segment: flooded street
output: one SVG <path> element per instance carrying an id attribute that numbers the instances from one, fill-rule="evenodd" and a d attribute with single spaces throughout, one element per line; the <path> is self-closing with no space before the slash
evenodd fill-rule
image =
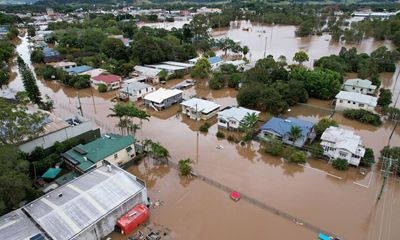
<path id="1" fill-rule="evenodd" d="M 395 239 L 400 235 L 400 189 L 398 180 L 392 178 L 388 181 L 382 198 L 378 203 L 376 200 L 382 179 L 379 164 L 363 176 L 356 167 L 340 173 L 322 160 L 309 160 L 305 166 L 293 165 L 264 153 L 259 143 L 252 142 L 244 146 L 215 137 L 218 130 L 216 123 L 211 127 L 208 133 L 200 133 L 198 139 L 196 131 L 201 122 L 195 122 L 178 113 L 181 108 L 177 105 L 169 109 L 161 112 L 148 111 L 152 116 L 137 133 L 137 139 L 150 138 L 161 143 L 169 150 L 173 161 L 189 158 L 193 159 L 195 171 L 240 192 L 346 239 L 358 240 Z M 153 201 L 159 199 L 166 204 L 151 210 L 151 221 L 164 225 L 171 230 L 175 239 L 316 239 L 317 233 L 311 231 L 298 224 L 259 208 L 250 202 L 243 200 L 236 203 L 230 200 L 227 193 L 198 179 L 189 180 L 185 178 L 180 178 L 177 171 L 167 166 L 153 166 L 149 160 L 145 160 L 138 166 L 129 167 L 129 171 L 146 181 L 150 197 Z M 294 38 L 295 26 L 257 26 L 250 32 L 245 32 L 240 29 L 224 30 L 227 36 L 249 46 L 253 61 L 263 56 L 265 43 L 257 31 L 265 29 L 267 37 L 272 34 L 272 43 L 268 43 L 267 53 L 276 56 L 285 55 L 290 63 L 295 52 L 301 49 L 306 50 L 312 59 L 339 52 L 341 45 L 331 43 L 328 35 L 303 38 Z M 94 121 L 105 132 L 118 132 L 115 126 L 117 119 L 107 118 L 114 103 L 110 101 L 115 93 L 101 94 L 91 89 L 77 90 L 66 87 L 56 82 L 37 81 L 43 95 L 48 94 L 55 102 L 55 113 L 63 118 L 78 113 L 78 92 L 81 99 L 84 116 Z M 342 114 L 336 113 L 332 116 L 341 126 L 352 129 L 362 137 L 364 145 L 374 149 L 376 157 L 386 143 L 394 124 L 388 121 L 378 128 L 342 118 Z M 292 108 L 286 115 L 317 122 L 320 118 L 331 116 L 330 102 L 310 99 L 307 105 L 299 105 Z M 208 89 L 205 82 L 199 82 L 195 87 L 185 90 L 185 97 L 195 95 L 216 101 L 223 107 L 237 104 L 236 99 L 237 91 L 230 89 L 214 91 Z M 381 42 L 368 39 L 357 46 L 360 51 L 369 52 L 383 44 L 391 46 L 389 42 Z M 26 62 L 30 63 L 26 37 L 16 49 Z M 393 74 L 384 74 L 382 78 L 384 87 L 394 87 Z M 18 75 L 8 86 L 17 90 L 23 90 L 22 81 Z M 392 145 L 400 145 L 400 131 L 398 127 L 392 138 Z M 127 238 L 113 233 L 112 239 L 125 239 Z M 167 86 L 175 85 L 179 80 L 172 80 Z M 223 149 L 217 149 L 216 145 L 222 145 Z M 395 91 L 400 91 L 399 83 Z"/>

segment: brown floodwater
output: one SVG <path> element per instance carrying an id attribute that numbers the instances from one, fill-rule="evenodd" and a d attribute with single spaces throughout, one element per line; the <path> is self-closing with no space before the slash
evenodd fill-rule
<path id="1" fill-rule="evenodd" d="M 215 137 L 218 130 L 216 123 L 212 125 L 208 132 L 197 135 L 196 131 L 202 122 L 195 122 L 180 114 L 180 107 L 177 105 L 163 112 L 149 112 L 152 116 L 149 121 L 144 122 L 136 137 L 139 139 L 150 138 L 163 144 L 170 152 L 171 158 L 175 160 L 191 158 L 196 171 L 254 198 L 346 239 L 398 239 L 400 212 L 400 191 L 398 181 L 391 177 L 386 186 L 382 199 L 378 202 L 376 200 L 382 179 L 379 164 L 371 171 L 360 173 L 359 169 L 353 168 L 345 172 L 336 171 L 324 161 L 311 160 L 304 166 L 293 165 L 264 153 L 259 143 L 252 142 L 243 146 Z M 151 211 L 151 221 L 162 224 L 169 228 L 177 239 L 292 239 L 313 239 L 317 234 L 291 222 L 257 207 L 246 201 L 234 203 L 227 198 L 226 193 L 198 180 L 187 181 L 179 177 L 176 171 L 167 167 L 155 167 L 148 163 L 143 163 L 138 167 L 133 167 L 128 170 L 146 180 L 151 198 L 164 200 L 166 204 Z M 43 95 L 48 94 L 55 102 L 55 113 L 63 118 L 78 113 L 78 105 L 77 94 L 79 93 L 84 116 L 94 121 L 105 132 L 119 132 L 115 125 L 118 120 L 106 117 L 115 103 L 110 100 L 115 96 L 115 92 L 101 94 L 90 89 L 78 90 L 66 87 L 56 82 L 37 81 Z M 327 36 L 298 39 L 294 37 L 294 26 L 273 26 L 272 53 L 276 56 L 285 54 L 289 60 L 302 45 L 314 58 L 339 51 L 341 47 L 324 40 Z M 379 127 L 374 127 L 345 119 L 336 112 L 333 117 L 341 126 L 352 129 L 363 138 L 364 145 L 373 148 L 378 156 L 380 149 L 384 146 L 393 127 L 393 123 L 388 122 Z M 216 91 L 209 90 L 205 81 L 199 81 L 195 86 L 184 91 L 185 98 L 194 95 L 216 101 L 223 106 L 236 105 L 236 90 L 224 89 Z M 321 118 L 331 115 L 330 102 L 315 100 L 310 100 L 307 105 L 294 106 L 287 115 L 301 118 L 316 122 Z M 233 29 L 226 32 L 245 43 L 254 37 L 254 45 L 248 44 L 255 58 L 264 51 L 257 42 L 257 33 L 255 29 L 251 32 L 245 32 L 239 29 Z M 369 52 L 382 44 L 391 44 L 367 39 L 358 46 L 361 51 Z M 26 37 L 16 49 L 26 62 L 30 63 Z M 24 89 L 19 74 L 10 82 L 9 87 L 19 90 Z M 382 78 L 384 86 L 394 86 L 393 74 L 385 74 Z M 398 128 L 394 134 L 391 144 L 399 146 L 400 140 L 400 133 Z M 167 88 L 180 81 L 167 82 Z"/>

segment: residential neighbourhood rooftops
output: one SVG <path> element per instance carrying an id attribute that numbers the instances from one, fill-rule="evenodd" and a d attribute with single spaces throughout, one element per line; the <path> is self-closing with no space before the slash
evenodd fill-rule
<path id="1" fill-rule="evenodd" d="M 74 62 L 69 62 L 64 61 L 60 62 L 53 62 L 48 64 L 51 65 L 56 68 L 61 68 L 65 67 L 76 66 L 76 63 Z"/>
<path id="2" fill-rule="evenodd" d="M 355 87 L 359 87 L 368 89 L 372 89 L 372 90 L 376 89 L 377 86 L 373 85 L 371 81 L 366 79 L 361 79 L 358 78 L 354 79 L 350 79 L 345 81 L 344 85 L 352 86 Z"/>
<path id="3" fill-rule="evenodd" d="M 260 113 L 261 112 L 257 111 L 241 107 L 232 107 L 227 109 L 226 109 L 219 112 L 218 115 L 219 116 L 226 118 L 233 118 L 240 122 L 241 121 L 242 121 L 247 114 L 250 114 L 255 113 L 253 114 L 259 115 Z"/>
<path id="4" fill-rule="evenodd" d="M 283 136 L 287 133 L 289 133 L 292 127 L 295 126 L 299 127 L 302 131 L 302 136 L 307 136 L 308 132 L 313 128 L 314 124 L 314 123 L 307 121 L 291 117 L 285 119 L 274 117 L 273 117 L 266 123 L 260 128 L 263 130 L 268 130 L 273 131 L 278 134 L 278 135 Z"/>
<path id="5" fill-rule="evenodd" d="M 93 79 L 93 80 L 102 82 L 107 83 L 112 83 L 121 81 L 121 77 L 120 76 L 109 74 L 111 75 L 99 75 L 91 78 Z"/>
<path id="6" fill-rule="evenodd" d="M 163 62 L 161 63 L 173 66 L 178 66 L 188 68 L 194 67 L 194 64 L 189 63 L 185 63 L 172 61 L 165 61 L 167 62 Z"/>
<path id="7" fill-rule="evenodd" d="M 61 54 L 56 50 L 49 48 L 45 47 L 43 50 L 43 53 L 45 57 L 48 57 L 57 56 Z"/>
<path id="8" fill-rule="evenodd" d="M 67 69 L 65 71 L 69 73 L 75 74 L 79 74 L 93 69 L 92 67 L 84 65 L 80 66 L 79 66 Z"/>
<path id="9" fill-rule="evenodd" d="M 172 65 L 164 64 L 154 64 L 150 65 L 145 65 L 148 67 L 169 71 L 175 71 L 188 69 L 185 67 Z"/>
<path id="10" fill-rule="evenodd" d="M 84 145 L 80 144 L 77 146 L 62 154 L 65 158 L 77 165 L 80 170 L 85 171 L 92 167 L 96 162 L 100 161 L 118 151 L 134 143 L 134 136 L 124 136 L 112 134 L 109 134 L 95 140 Z"/>
<path id="11" fill-rule="evenodd" d="M 345 100 L 352 101 L 359 103 L 366 104 L 375 107 L 377 104 L 377 98 L 372 96 L 361 94 L 362 93 L 344 91 L 340 91 L 336 96 L 337 99 L 341 99 Z"/>
<path id="12" fill-rule="evenodd" d="M 208 60 L 210 63 L 211 64 L 215 64 L 219 62 L 223 61 L 223 59 L 219 57 L 209 57 Z"/>
<path id="13" fill-rule="evenodd" d="M 141 66 L 135 66 L 134 69 L 135 71 L 139 72 L 144 75 L 148 77 L 153 77 L 153 78 L 157 76 L 162 70 L 161 69 L 157 69 L 149 67 Z"/>
<path id="14" fill-rule="evenodd" d="M 235 66 L 237 66 L 244 65 L 245 63 L 245 61 L 241 60 L 236 60 L 232 61 L 226 61 L 222 64 L 231 64 Z"/>
<path id="15" fill-rule="evenodd" d="M 325 130 L 321 137 L 321 140 L 324 141 L 335 143 L 334 148 L 343 149 L 345 149 L 349 151 L 354 154 L 363 156 L 365 152 L 365 150 L 366 149 L 358 147 L 362 144 L 361 137 L 358 135 L 354 134 L 354 132 L 350 130 L 342 128 L 331 126 Z"/>
<path id="16" fill-rule="evenodd" d="M 102 74 L 106 72 L 107 72 L 107 70 L 99 68 L 96 68 L 92 69 L 79 73 L 81 75 L 90 75 L 90 77 L 94 77 Z"/>
<path id="17" fill-rule="evenodd" d="M 196 109 L 196 107 L 198 112 L 202 112 L 206 114 L 211 112 L 219 108 L 220 106 L 220 105 L 214 102 L 198 98 L 192 98 L 190 99 L 185 101 L 180 104 L 182 105 L 191 108 Z"/>
<path id="18" fill-rule="evenodd" d="M 148 84 L 136 81 L 132 81 L 134 82 L 124 83 L 121 90 L 125 92 L 130 92 L 137 91 L 148 88 L 151 88 L 152 86 Z"/>
<path id="19" fill-rule="evenodd" d="M 144 187 L 137 180 L 134 176 L 113 165 L 100 167 L 81 176 L 26 205 L 23 208 L 32 218 L 52 239 L 71 239 L 92 224 L 102 219 L 102 217 L 141 191 Z M 14 232 L 24 226 L 14 227 Z M 4 240 L 10 238 L 0 238 Z M 2 231 L 0 226 L 0 232 Z"/>
<path id="20" fill-rule="evenodd" d="M 0 239 L 15 240 L 28 239 L 32 239 L 33 236 L 39 236 L 39 234 L 45 238 L 41 238 L 46 240 L 43 233 L 28 217 L 20 208 L 16 210 L 11 212 L 5 215 L 0 217 Z"/>
<path id="21" fill-rule="evenodd" d="M 162 103 L 162 101 L 166 99 L 182 93 L 182 91 L 177 89 L 171 89 L 159 88 L 158 90 L 148 94 L 144 97 L 144 99 L 152 102 L 158 103 Z"/>

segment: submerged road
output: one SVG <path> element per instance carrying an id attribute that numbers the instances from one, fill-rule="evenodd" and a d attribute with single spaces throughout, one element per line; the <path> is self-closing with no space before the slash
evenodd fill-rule
<path id="1" fill-rule="evenodd" d="M 258 200 L 246 194 L 240 193 L 242 199 L 264 210 L 266 210 L 289 221 L 293 222 L 293 223 L 308 229 L 317 233 L 322 233 L 326 235 L 338 238 L 340 238 L 334 234 L 319 227 L 300 218 L 294 216 L 290 214 Z M 220 182 L 214 180 L 206 176 L 192 170 L 192 175 L 203 181 L 208 184 L 226 192 L 229 193 L 235 190 L 224 184 Z M 173 161 L 169 160 L 168 165 L 175 169 L 179 171 L 178 163 Z"/>

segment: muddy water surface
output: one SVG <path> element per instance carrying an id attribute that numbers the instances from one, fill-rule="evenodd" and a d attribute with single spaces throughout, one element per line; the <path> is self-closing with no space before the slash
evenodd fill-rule
<path id="1" fill-rule="evenodd" d="M 305 166 L 290 165 L 281 159 L 264 154 L 261 146 L 255 142 L 243 146 L 216 138 L 217 126 L 213 125 L 207 134 L 201 134 L 197 137 L 196 131 L 201 122 L 196 123 L 186 117 L 179 114 L 179 105 L 165 111 L 159 112 L 150 112 L 152 117 L 137 134 L 137 139 L 150 138 L 160 142 L 169 149 L 172 159 L 176 160 L 189 158 L 193 160 L 196 171 L 265 203 L 343 237 L 345 239 L 395 239 L 399 235 L 400 203 L 399 183 L 391 178 L 388 182 L 382 199 L 377 203 L 376 198 L 381 182 L 381 176 L 378 165 L 374 170 L 361 174 L 358 169 L 352 168 L 346 172 L 335 171 L 323 161 L 310 160 Z M 235 204 L 228 199 L 225 192 L 216 189 L 198 180 L 188 182 L 179 178 L 176 171 L 165 167 L 153 168 L 144 164 L 129 170 L 147 180 L 151 199 L 163 199 L 167 204 L 152 211 L 152 220 L 167 226 L 180 239 L 246 239 L 248 235 L 255 239 L 312 239 L 316 234 L 286 220 L 256 207 L 244 201 Z M 54 82 L 38 81 L 42 95 L 47 94 L 55 101 L 55 113 L 64 117 L 79 113 L 76 107 L 78 103 L 77 96 L 79 92 L 84 115 L 100 126 L 104 132 L 119 132 L 115 127 L 116 120 L 107 117 L 114 103 L 110 101 L 115 93 L 100 94 L 89 89 L 77 91 Z M 288 54 L 288 60 L 300 46 L 307 46 L 310 53 L 323 55 L 332 52 L 329 41 L 322 40 L 327 36 L 298 39 L 284 35 L 289 33 L 294 34 L 294 27 L 282 26 L 273 26 L 273 46 L 290 38 L 294 41 L 299 41 L 295 48 L 287 42 L 277 49 L 276 55 Z M 393 124 L 388 122 L 377 128 L 344 119 L 339 114 L 333 116 L 342 126 L 354 129 L 363 139 L 365 145 L 374 149 L 377 154 L 386 143 Z M 236 105 L 236 91 L 228 89 L 213 91 L 209 90 L 204 82 L 199 82 L 196 86 L 185 91 L 185 96 L 195 95 L 216 101 L 223 106 Z M 306 119 L 316 122 L 319 118 L 331 115 L 329 102 L 312 100 L 308 103 L 314 106 L 294 106 L 287 115 Z M 27 42 L 24 37 L 17 49 L 27 63 L 30 55 L 27 50 Z M 360 45 L 367 52 L 383 43 L 367 40 Z M 227 34 L 237 34 L 245 39 L 252 40 L 246 35 L 257 33 L 233 29 Z M 22 90 L 22 83 L 19 75 L 9 84 L 13 89 Z M 397 146 L 400 142 L 400 134 L 397 129 L 391 142 Z M 383 84 L 394 86 L 393 77 L 388 76 Z M 259 45 L 255 44 L 254 56 L 263 52 Z M 339 46 L 333 51 L 339 51 Z M 218 149 L 217 145 L 224 147 Z"/>

